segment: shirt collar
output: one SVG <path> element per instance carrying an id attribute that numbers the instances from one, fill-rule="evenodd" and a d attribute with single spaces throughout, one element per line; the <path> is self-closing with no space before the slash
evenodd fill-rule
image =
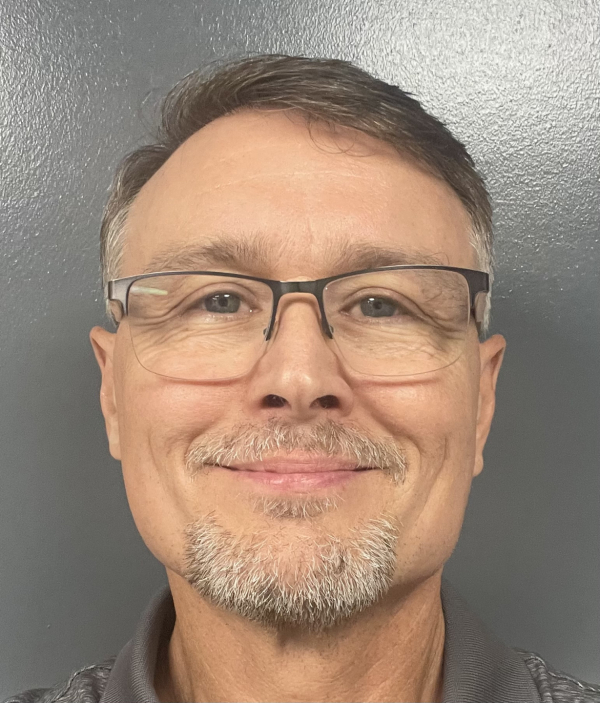
<path id="1" fill-rule="evenodd" d="M 133 637 L 121 651 L 116 659 L 100 703 L 159 703 L 153 683 L 157 656 L 161 642 L 170 637 L 175 623 L 175 609 L 170 591 L 167 586 L 155 596 L 143 614 Z"/>
<path id="2" fill-rule="evenodd" d="M 468 606 L 450 582 L 445 577 L 442 581 L 441 595 L 446 629 L 444 649 L 443 703 L 482 703 L 540 703 L 541 699 L 537 688 L 524 661 L 518 653 L 498 640 L 470 610 Z"/>
<path id="3" fill-rule="evenodd" d="M 445 636 L 443 674 L 443 703 L 507 703 L 540 703 L 540 696 L 528 669 L 519 654 L 495 638 L 472 612 L 453 586 L 444 578 L 442 582 L 441 596 L 446 629 Z M 100 703 L 159 703 L 153 684 L 155 665 L 160 644 L 171 635 L 175 620 L 175 610 L 169 589 L 165 588 L 157 594 L 143 615 L 133 638 L 122 650 L 116 660 Z"/>

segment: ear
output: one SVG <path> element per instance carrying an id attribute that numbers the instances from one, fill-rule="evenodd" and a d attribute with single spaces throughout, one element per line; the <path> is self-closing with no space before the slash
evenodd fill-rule
<path id="1" fill-rule="evenodd" d="M 495 407 L 495 397 L 496 385 L 506 346 L 506 340 L 500 335 L 494 335 L 480 344 L 480 375 L 476 437 L 476 452 L 473 476 L 477 476 L 483 469 L 483 451 L 490 429 Z"/>
<path id="2" fill-rule="evenodd" d="M 101 408 L 104 417 L 110 452 L 115 459 L 120 460 L 121 456 L 119 434 L 118 411 L 115 393 L 113 358 L 116 335 L 96 325 L 90 332 L 90 339 L 102 376 L 100 395 Z"/>

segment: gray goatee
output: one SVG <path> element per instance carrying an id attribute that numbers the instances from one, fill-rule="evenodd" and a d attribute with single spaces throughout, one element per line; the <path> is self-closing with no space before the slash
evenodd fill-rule
<path id="1" fill-rule="evenodd" d="M 250 534 L 236 534 L 219 525 L 214 513 L 189 525 L 186 530 L 185 563 L 184 576 L 197 591 L 216 605 L 272 628 L 300 628 L 318 632 L 339 624 L 380 600 L 390 587 L 395 569 L 398 531 L 394 517 L 383 514 L 373 519 L 360 521 L 343 537 L 327 532 L 314 521 L 322 514 L 336 509 L 339 503 L 336 497 L 320 498 L 305 496 L 290 498 L 259 497 L 254 500 L 253 508 L 268 518 L 309 522 L 316 528 L 309 538 L 305 529 L 296 535 L 269 529 Z M 262 426 L 244 425 L 225 435 L 204 437 L 192 447 L 187 456 L 187 469 L 194 475 L 207 465 L 228 466 L 240 462 L 259 461 L 269 456 L 298 450 L 315 455 L 351 459 L 358 466 L 382 469 L 396 485 L 404 480 L 406 469 L 405 454 L 390 440 L 373 439 L 356 430 L 330 421 L 309 427 L 292 426 L 273 420 Z"/>
<path id="2" fill-rule="evenodd" d="M 266 626 L 278 629 L 297 628 L 318 632 L 339 624 L 380 600 L 390 587 L 395 570 L 397 530 L 390 520 L 381 518 L 366 521 L 356 528 L 344 539 L 329 535 L 287 544 L 276 543 L 274 536 L 261 534 L 238 536 L 218 526 L 212 515 L 204 520 L 190 525 L 187 530 L 185 577 L 198 592 L 216 605 Z"/>

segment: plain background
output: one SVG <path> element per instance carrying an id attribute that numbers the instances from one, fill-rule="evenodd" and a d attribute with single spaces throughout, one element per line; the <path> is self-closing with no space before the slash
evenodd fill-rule
<path id="1" fill-rule="evenodd" d="M 0 698 L 22 688 L 54 684 L 75 668 L 117 652 L 131 635 L 141 609 L 164 579 L 162 569 L 144 547 L 129 516 L 118 465 L 108 455 L 98 400 L 99 377 L 87 338 L 89 327 L 103 319 L 98 273 L 98 227 L 108 184 L 118 158 L 145 139 L 157 100 L 178 77 L 210 60 L 253 52 L 281 52 L 346 58 L 414 93 L 466 143 L 486 177 L 495 203 L 497 266 L 493 328 L 507 335 L 509 346 L 498 394 L 498 409 L 483 474 L 475 480 L 462 538 L 446 571 L 476 611 L 505 642 L 539 652 L 555 665 L 587 680 L 600 681 L 599 432 L 600 405 L 599 102 L 600 5 L 593 0 L 173 0 L 4 0 L 0 7 L 0 142 L 1 148 L 0 311 Z"/>

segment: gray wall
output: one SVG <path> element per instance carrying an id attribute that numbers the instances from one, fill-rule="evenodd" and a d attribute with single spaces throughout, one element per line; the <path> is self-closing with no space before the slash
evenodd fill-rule
<path id="1" fill-rule="evenodd" d="M 0 123 L 1 157 L 0 292 L 0 698 L 20 688 L 54 683 L 75 667 L 115 653 L 129 637 L 140 610 L 163 579 L 161 568 L 147 553 L 128 515 L 118 465 L 108 456 L 97 399 L 99 380 L 87 339 L 88 328 L 103 318 L 97 276 L 97 229 L 107 186 L 116 159 L 142 139 L 155 98 L 182 74 L 214 58 L 261 50 L 347 58 L 415 93 L 467 143 L 487 176 L 496 207 L 498 276 L 493 329 L 505 332 L 510 344 L 499 391 L 499 406 L 483 475 L 476 480 L 462 539 L 447 570 L 474 608 L 508 643 L 539 651 L 557 666 L 584 678 L 600 681 L 598 529 L 599 525 L 600 310 L 599 199 L 599 3 L 593 0 L 222 0 L 3 0 L 0 9 Z"/>

